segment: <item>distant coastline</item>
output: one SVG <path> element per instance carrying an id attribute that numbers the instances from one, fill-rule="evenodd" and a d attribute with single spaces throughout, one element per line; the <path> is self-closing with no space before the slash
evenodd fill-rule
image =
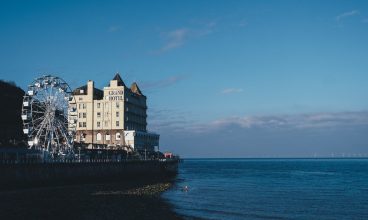
<path id="1" fill-rule="evenodd" d="M 261 159 L 268 160 L 279 160 L 277 159 L 284 160 L 293 160 L 298 159 L 296 160 L 303 159 L 312 159 L 310 160 L 317 159 L 368 159 L 368 156 L 363 156 L 359 157 L 358 156 L 354 157 L 238 157 L 240 158 L 228 157 L 210 158 L 202 157 L 204 158 L 180 158 L 183 160 L 263 160 Z"/>

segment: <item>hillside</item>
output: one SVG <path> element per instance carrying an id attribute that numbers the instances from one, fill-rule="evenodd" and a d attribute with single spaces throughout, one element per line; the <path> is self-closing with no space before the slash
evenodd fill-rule
<path id="1" fill-rule="evenodd" d="M 26 138 L 22 131 L 22 124 L 21 115 L 22 103 L 24 92 L 21 88 L 17 87 L 14 83 L 10 82 L 6 82 L 0 79 L 0 99 L 2 103 L 0 107 L 0 147 L 25 146 Z"/>

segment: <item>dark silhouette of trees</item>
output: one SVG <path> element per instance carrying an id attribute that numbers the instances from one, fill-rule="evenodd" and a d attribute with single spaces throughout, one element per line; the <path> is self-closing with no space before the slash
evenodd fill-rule
<path id="1" fill-rule="evenodd" d="M 23 133 L 22 128 L 22 122 L 21 117 L 22 105 L 23 97 L 25 93 L 22 89 L 16 86 L 14 82 L 7 82 L 0 79 L 0 147 L 25 146 L 26 146 L 26 137 Z"/>

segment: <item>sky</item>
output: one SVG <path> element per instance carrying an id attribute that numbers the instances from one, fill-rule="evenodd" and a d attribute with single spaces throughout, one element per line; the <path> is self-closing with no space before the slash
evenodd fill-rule
<path id="1" fill-rule="evenodd" d="M 148 98 L 148 115 L 149 130 L 161 134 L 161 149 L 175 152 L 184 157 L 297 157 L 342 156 L 368 156 L 368 1 L 257 1 L 82 1 L 8 1 L 0 0 L 0 79 L 12 81 L 25 90 L 30 82 L 39 75 L 50 74 L 60 76 L 73 88 L 83 85 L 89 80 L 94 80 L 98 88 L 104 88 L 118 71 L 128 86 L 135 81 Z"/>

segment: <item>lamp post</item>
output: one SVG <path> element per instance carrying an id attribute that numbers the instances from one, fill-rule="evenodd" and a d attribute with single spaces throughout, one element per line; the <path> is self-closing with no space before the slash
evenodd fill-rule
<path id="1" fill-rule="evenodd" d="M 79 146 L 78 149 L 79 150 L 78 157 L 78 161 L 81 162 L 81 146 Z"/>

